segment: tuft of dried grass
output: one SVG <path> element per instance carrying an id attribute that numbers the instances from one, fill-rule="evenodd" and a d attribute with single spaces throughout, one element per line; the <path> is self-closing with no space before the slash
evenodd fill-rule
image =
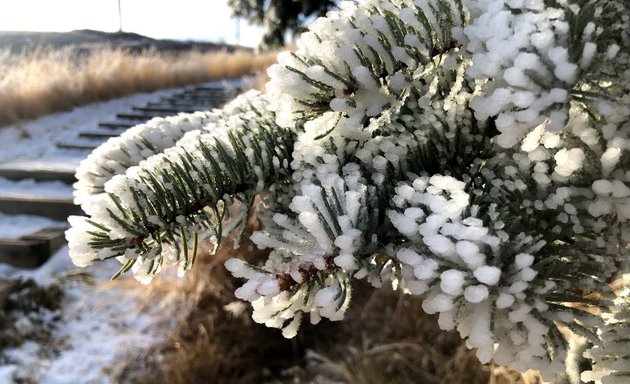
<path id="1" fill-rule="evenodd" d="M 337 340 L 330 342 L 311 352 L 305 370 L 311 374 L 310 381 L 325 383 L 332 381 L 353 384 L 410 383 L 444 384 L 449 383 L 487 383 L 489 379 L 488 368 L 481 365 L 476 358 L 473 351 L 468 350 L 456 333 L 441 331 L 438 327 L 436 318 L 423 313 L 418 298 L 406 295 L 386 287 L 375 291 L 365 285 L 357 285 L 355 289 L 355 300 L 353 308 L 334 334 Z"/>
<path id="2" fill-rule="evenodd" d="M 11 55 L 8 50 L 0 51 L 0 127 L 51 113 L 70 109 L 77 106 L 140 92 L 145 92 L 214 80 L 238 78 L 247 75 L 259 73 L 275 62 L 276 52 L 257 54 L 243 50 L 230 53 L 226 51 L 208 52 L 191 51 L 180 53 L 161 53 L 153 49 L 136 55 L 121 49 L 105 48 L 86 53 L 75 47 L 67 47 L 62 49 L 40 48 L 17 55 Z"/>
<path id="3" fill-rule="evenodd" d="M 353 305 L 342 322 L 324 321 L 316 326 L 304 324 L 296 339 L 285 340 L 278 330 L 269 329 L 252 321 L 249 305 L 237 301 L 233 294 L 234 289 L 240 282 L 232 278 L 222 265 L 229 257 L 240 257 L 252 262 L 264 260 L 265 252 L 256 249 L 251 242 L 246 241 L 235 251 L 229 238 L 216 255 L 203 257 L 184 283 L 173 286 L 159 284 L 148 287 L 163 296 L 164 291 L 178 295 L 184 306 L 175 305 L 164 313 L 179 314 L 179 329 L 160 345 L 140 356 L 132 356 L 114 371 L 113 381 L 139 384 L 159 382 L 178 384 L 189 383 L 266 383 L 270 384 L 307 383 L 323 384 L 334 383 L 364 384 L 400 383 L 452 384 L 542 384 L 536 372 L 517 373 L 498 366 L 480 364 L 472 351 L 467 348 L 456 332 L 445 332 L 439 329 L 436 318 L 423 312 L 420 299 L 386 287 L 376 290 L 361 282 L 355 283 Z M 148 292 L 147 301 L 155 304 L 155 294 Z M 172 296 L 168 302 L 173 303 L 177 296 Z M 253 219 L 249 227 L 255 227 Z"/>
<path id="4" fill-rule="evenodd" d="M 161 291 L 175 288 L 181 302 L 185 302 L 188 310 L 179 320 L 179 330 L 171 335 L 166 335 L 164 343 L 141 355 L 130 355 L 129 359 L 113 370 L 113 382 L 144 383 L 166 382 L 175 384 L 192 383 L 260 383 L 269 373 L 269 369 L 278 370 L 288 364 L 297 364 L 298 355 L 294 346 L 294 341 L 283 339 L 279 331 L 266 328 L 253 323 L 249 309 L 234 297 L 233 291 L 238 283 L 223 267 L 224 261 L 240 252 L 247 252 L 246 258 L 252 261 L 262 258 L 261 251 L 255 249 L 251 243 L 245 242 L 240 250 L 234 250 L 231 240 L 226 239 L 217 255 L 209 256 L 207 250 L 201 250 L 196 266 L 186 277 L 184 282 L 176 287 L 158 283 L 158 287 L 148 286 L 147 302 L 154 302 L 152 298 Z"/>

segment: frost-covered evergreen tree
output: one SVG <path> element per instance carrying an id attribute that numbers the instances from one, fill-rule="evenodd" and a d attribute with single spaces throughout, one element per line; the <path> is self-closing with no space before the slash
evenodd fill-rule
<path id="1" fill-rule="evenodd" d="M 124 263 L 118 274 L 129 270 L 146 283 L 166 264 L 178 264 L 182 272 L 192 267 L 200 240 L 219 244 L 222 236 L 239 231 L 253 208 L 264 226 L 251 240 L 271 252 L 265 265 L 252 265 L 234 258 L 225 264 L 235 277 L 246 279 L 235 295 L 252 303 L 254 320 L 294 337 L 302 321 L 341 320 L 352 299 L 352 280 L 365 279 L 377 288 L 385 283 L 422 298 L 424 311 L 437 314 L 442 329 L 456 329 L 482 362 L 492 361 L 518 370 L 539 369 L 545 379 L 564 371 L 570 332 L 588 338 L 594 371 L 583 375 L 608 383 L 627 382 L 630 376 L 627 291 L 617 296 L 608 284 L 628 273 L 630 219 L 630 4 L 625 0 L 370 0 L 340 3 L 340 10 L 315 21 L 302 37 L 296 53 L 284 53 L 269 71 L 271 79 L 264 93 L 248 92 L 221 110 L 149 122 L 105 144 L 80 165 L 77 197 L 88 216 L 71 218 L 67 234 L 74 263 L 82 266 L 113 257 Z M 252 207 L 256 195 L 262 203 Z"/>
<path id="2" fill-rule="evenodd" d="M 266 31 L 262 39 L 261 46 L 265 48 L 276 48 L 285 45 L 285 34 L 290 31 L 295 36 L 304 30 L 303 26 L 306 20 L 318 16 L 323 16 L 326 12 L 334 7 L 337 1 L 335 0 L 228 0 L 228 5 L 232 8 L 234 16 L 242 17 L 253 23 L 264 26 Z"/>

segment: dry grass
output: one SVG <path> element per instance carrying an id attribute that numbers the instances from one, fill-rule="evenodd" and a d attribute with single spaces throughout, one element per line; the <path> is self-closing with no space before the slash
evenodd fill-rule
<path id="1" fill-rule="evenodd" d="M 130 94 L 214 80 L 236 78 L 262 71 L 275 61 L 275 53 L 257 55 L 248 51 L 200 53 L 196 51 L 174 54 L 168 54 L 151 51 L 140 54 L 133 54 L 120 49 L 101 49 L 88 54 L 71 47 L 57 50 L 41 48 L 32 52 L 14 56 L 8 50 L 0 51 L 0 126 L 6 125 L 96 101 L 105 100 Z"/>
<path id="2" fill-rule="evenodd" d="M 266 374 L 265 367 L 275 369 L 297 363 L 298 354 L 294 352 L 293 341 L 284 340 L 279 332 L 254 324 L 248 311 L 238 314 L 239 304 L 234 308 L 235 299 L 233 292 L 238 282 L 232 278 L 223 266 L 223 262 L 236 253 L 226 241 L 221 251 L 216 256 L 199 258 L 194 270 L 187 275 L 185 283 L 176 287 L 163 284 L 150 284 L 146 300 L 151 301 L 160 291 L 177 289 L 176 293 L 189 307 L 189 311 L 180 321 L 179 329 L 175 334 L 165 337 L 164 344 L 140 356 L 134 355 L 113 370 L 113 381 L 129 383 L 147 383 L 165 382 L 174 384 L 193 383 L 259 383 Z M 260 257 L 259 252 L 252 250 L 249 255 L 250 259 Z M 172 315 L 173 310 L 164 312 Z"/>
<path id="3" fill-rule="evenodd" d="M 305 324 L 294 340 L 285 340 L 278 331 L 253 323 L 249 306 L 235 305 L 234 289 L 240 282 L 232 278 L 225 270 L 222 263 L 228 258 L 237 255 L 251 261 L 260 260 L 264 255 L 247 244 L 239 251 L 234 251 L 227 243 L 216 256 L 203 259 L 182 286 L 174 287 L 191 310 L 186 316 L 181 318 L 179 330 L 165 340 L 164 344 L 140 356 L 132 356 L 115 371 L 113 379 L 118 382 L 135 383 L 169 382 L 174 384 L 215 383 L 265 383 L 269 384 L 308 383 L 339 383 L 362 384 L 402 383 L 451 384 L 540 384 L 539 377 L 533 372 L 521 374 L 497 367 L 480 364 L 472 351 L 468 350 L 455 332 L 444 332 L 438 329 L 436 318 L 423 313 L 419 299 L 385 288 L 376 291 L 361 282 L 355 286 L 355 301 L 343 322 L 323 322 L 316 326 Z M 157 290 L 169 289 L 163 286 Z"/>

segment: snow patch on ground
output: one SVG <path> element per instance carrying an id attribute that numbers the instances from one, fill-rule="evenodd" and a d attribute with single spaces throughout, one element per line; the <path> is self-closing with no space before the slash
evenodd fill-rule
<path id="1" fill-rule="evenodd" d="M 4 178 L 0 178 L 0 195 L 5 196 L 32 196 L 54 198 L 72 198 L 72 186 L 59 181 L 41 182 L 37 182 L 31 179 L 15 181 L 9 180 Z"/>
<path id="2" fill-rule="evenodd" d="M 0 270 L 0 277 L 14 279 L 21 278 L 25 279 L 32 278 L 40 284 L 56 283 L 64 287 L 64 296 L 58 322 L 52 320 L 55 328 L 50 342 L 46 346 L 29 340 L 19 347 L 3 350 L 0 354 L 8 363 L 0 366 L 0 383 L 12 383 L 27 378 L 42 384 L 89 383 L 112 383 L 110 373 L 116 365 L 126 361 L 128 356 L 151 347 L 161 341 L 174 330 L 176 325 L 175 316 L 165 315 L 163 305 L 144 306 L 140 303 L 148 287 L 131 280 L 123 280 L 119 282 L 108 282 L 109 275 L 119 265 L 114 261 L 98 265 L 96 269 L 84 269 L 81 281 L 69 279 L 75 269 L 68 256 L 68 249 L 65 245 L 43 267 L 33 271 L 23 271 L 11 268 Z M 60 351 L 51 351 L 52 346 Z M 166 278 L 176 278 L 172 275 Z"/>
<path id="3" fill-rule="evenodd" d="M 7 215 L 0 213 L 0 239 L 14 239 L 29 235 L 44 229 L 55 228 L 65 228 L 69 225 L 65 222 L 52 220 L 44 217 L 29 215 Z"/>
<path id="4" fill-rule="evenodd" d="M 64 156 L 65 157 L 48 157 L 45 159 L 26 159 L 22 160 L 18 159 L 1 163 L 0 164 L 0 169 L 13 169 L 32 170 L 72 172 L 77 168 L 81 158 L 76 158 Z"/>
<path id="5" fill-rule="evenodd" d="M 156 100 L 162 96 L 167 96 L 178 90 L 166 90 L 150 93 L 138 94 L 104 102 L 96 103 L 76 108 L 71 111 L 52 114 L 30 121 L 20 123 L 0 129 L 0 162 L 11 161 L 18 159 L 34 159 L 44 157 L 51 157 L 80 158 L 85 157 L 85 153 L 81 151 L 67 151 L 56 148 L 55 143 L 61 141 L 74 141 L 79 131 L 94 129 L 102 120 L 115 120 L 115 114 L 128 110 L 134 105 L 146 104 L 147 102 Z"/>

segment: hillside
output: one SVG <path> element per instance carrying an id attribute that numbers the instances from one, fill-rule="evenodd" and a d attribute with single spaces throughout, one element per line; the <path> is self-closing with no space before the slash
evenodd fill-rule
<path id="1" fill-rule="evenodd" d="M 233 79 L 262 72 L 275 60 L 275 52 L 259 54 L 248 48 L 220 43 L 166 40 L 155 39 L 133 33 L 109 33 L 91 30 L 78 30 L 64 33 L 50 32 L 0 32 L 0 127 L 98 101 L 102 101 L 135 93 L 182 86 L 214 80 Z"/>
<path id="2" fill-rule="evenodd" d="M 183 41 L 160 39 L 155 39 L 135 33 L 123 32 L 117 32 L 111 33 L 93 30 L 86 29 L 67 32 L 26 32 L 0 31 L 0 50 L 8 50 L 13 54 L 30 51 L 38 47 L 48 47 L 56 49 L 72 46 L 87 52 L 103 48 L 120 49 L 130 52 L 141 52 L 153 49 L 159 52 L 180 52 L 194 50 L 202 52 L 208 52 L 220 50 L 231 52 L 237 49 L 251 50 L 252 49 L 222 43 Z"/>

